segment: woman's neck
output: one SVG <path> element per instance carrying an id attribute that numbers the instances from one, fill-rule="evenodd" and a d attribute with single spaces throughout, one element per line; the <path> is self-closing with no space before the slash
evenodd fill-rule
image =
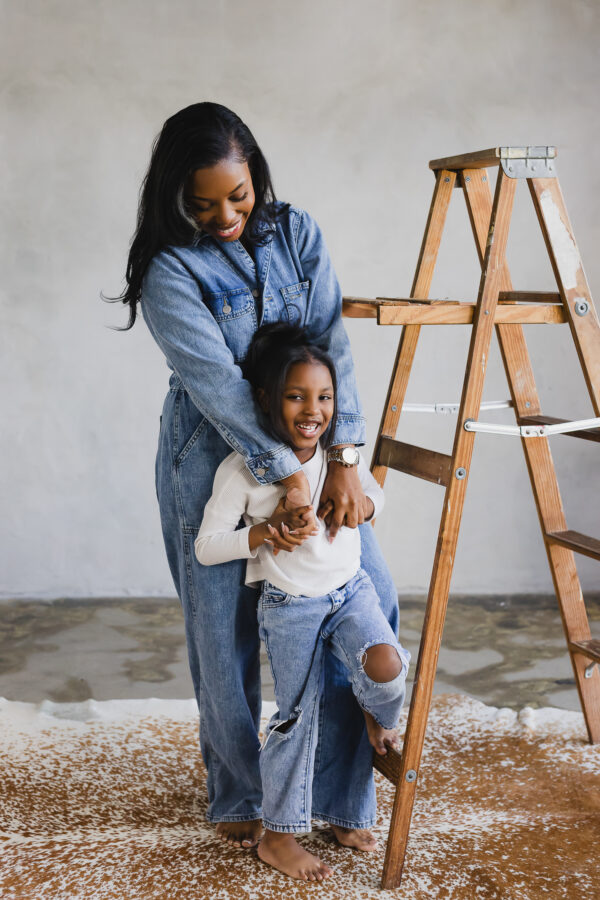
<path id="1" fill-rule="evenodd" d="M 248 235 L 244 231 L 239 240 L 242 245 L 248 254 L 254 259 L 253 246 L 249 239 Z"/>

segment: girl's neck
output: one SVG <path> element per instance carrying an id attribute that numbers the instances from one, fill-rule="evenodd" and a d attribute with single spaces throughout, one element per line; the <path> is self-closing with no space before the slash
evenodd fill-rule
<path id="1" fill-rule="evenodd" d="M 316 452 L 318 444 L 313 447 L 314 448 L 310 448 L 299 450 L 295 450 L 293 451 L 301 464 L 306 463 L 312 459 Z"/>

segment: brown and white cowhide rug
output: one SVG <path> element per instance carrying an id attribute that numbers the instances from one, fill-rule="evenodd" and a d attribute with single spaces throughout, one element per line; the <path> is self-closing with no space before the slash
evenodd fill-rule
<path id="1" fill-rule="evenodd" d="M 317 824 L 305 841 L 335 868 L 335 876 L 320 885 L 293 881 L 263 865 L 254 852 L 231 849 L 221 843 L 205 820 L 205 773 L 197 745 L 197 715 L 194 701 L 117 701 L 35 705 L 0 700 L 0 750 L 2 757 L 0 800 L 0 896 L 5 900 L 147 900 L 230 900 L 294 898 L 393 898 L 462 900 L 562 898 L 582 900 L 600 897 L 600 746 L 588 745 L 581 714 L 553 709 L 513 711 L 488 707 L 464 696 L 435 697 L 430 719 L 402 887 L 394 892 L 378 890 L 393 788 L 378 775 L 381 850 L 372 856 L 337 847 L 325 826 Z"/>

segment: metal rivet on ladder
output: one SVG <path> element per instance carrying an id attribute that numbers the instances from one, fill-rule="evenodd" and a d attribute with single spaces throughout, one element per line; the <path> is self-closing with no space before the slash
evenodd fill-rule
<path id="1" fill-rule="evenodd" d="M 396 405 L 392 405 L 391 409 L 395 412 L 396 410 L 397 412 L 397 407 Z"/>
<path id="2" fill-rule="evenodd" d="M 593 662 L 587 666 L 584 671 L 584 677 L 587 679 L 591 678 L 593 674 L 596 664 L 597 663 Z"/>
<path id="3" fill-rule="evenodd" d="M 482 178 L 482 182 L 487 182 L 487 176 L 484 175 Z"/>
<path id="4" fill-rule="evenodd" d="M 459 480 L 461 480 L 465 478 L 467 473 L 465 468 L 464 467 L 460 467 L 456 469 L 455 473 L 455 477 Z"/>
<path id="5" fill-rule="evenodd" d="M 530 400 L 525 402 L 525 407 L 528 408 L 532 407 L 531 406 Z"/>
<path id="6" fill-rule="evenodd" d="M 575 313 L 579 316 L 585 316 L 589 310 L 589 303 L 583 298 L 575 298 L 575 302 L 574 307 Z"/>
<path id="7" fill-rule="evenodd" d="M 447 183 L 451 180 L 450 179 L 448 176 L 444 178 L 444 182 Z"/>
<path id="8" fill-rule="evenodd" d="M 408 782 L 412 782 L 416 781 L 417 777 L 417 773 L 414 769 L 410 769 L 406 772 L 405 779 Z"/>
<path id="9" fill-rule="evenodd" d="M 466 182 L 470 182 L 471 178 L 470 176 L 466 176 L 465 180 Z"/>

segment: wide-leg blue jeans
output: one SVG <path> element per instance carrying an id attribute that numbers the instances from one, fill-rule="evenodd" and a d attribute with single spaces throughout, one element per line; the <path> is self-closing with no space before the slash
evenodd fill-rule
<path id="1" fill-rule="evenodd" d="M 196 561 L 193 546 L 218 465 L 232 449 L 198 411 L 176 378 L 164 402 L 156 463 L 156 485 L 165 547 L 172 576 L 183 610 L 190 669 L 200 715 L 200 745 L 207 771 L 208 821 L 242 821 L 262 818 L 258 731 L 261 703 L 257 611 L 258 591 L 244 586 L 245 564 L 243 560 L 205 568 Z M 375 805 L 372 771 L 372 748 L 367 738 L 363 714 L 354 697 L 345 667 L 327 650 L 324 665 L 324 687 L 319 709 L 319 740 L 315 755 L 313 789 L 313 818 L 326 818 L 346 827 L 366 827 L 360 811 Z M 384 614 L 396 635 L 398 627 L 397 593 L 370 524 L 360 526 L 362 543 L 361 566 L 372 579 Z M 364 785 L 361 792 L 354 791 L 353 785 Z"/>

